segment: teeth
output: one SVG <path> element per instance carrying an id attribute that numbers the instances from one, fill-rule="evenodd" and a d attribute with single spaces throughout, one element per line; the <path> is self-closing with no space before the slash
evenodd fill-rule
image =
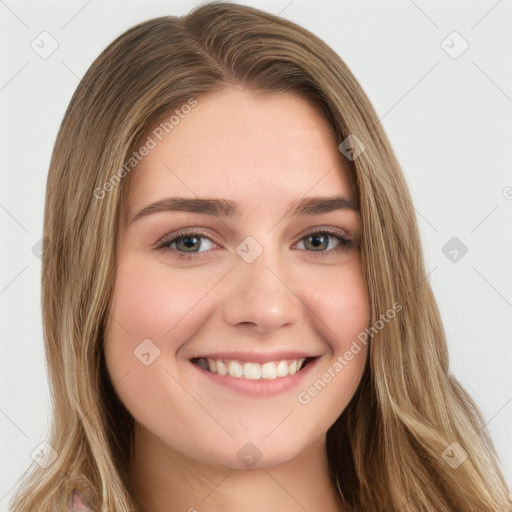
<path id="1" fill-rule="evenodd" d="M 277 376 L 278 377 L 284 377 L 288 375 L 288 366 L 286 362 L 287 361 L 280 361 L 277 365 L 277 370 L 276 368 Z"/>
<path id="2" fill-rule="evenodd" d="M 217 373 L 220 375 L 227 375 L 228 373 L 228 368 L 226 364 L 225 364 L 220 360 L 216 362 L 217 369 Z"/>
<path id="3" fill-rule="evenodd" d="M 243 363 L 236 360 L 216 360 L 212 359 L 198 358 L 196 361 L 199 366 L 213 373 L 217 373 L 220 375 L 228 375 L 234 377 L 254 380 L 265 379 L 273 379 L 296 374 L 302 367 L 306 359 L 304 358 L 293 360 L 284 360 L 273 362 L 268 362 L 261 364 L 253 362 L 249 362 Z"/>
<path id="4" fill-rule="evenodd" d="M 260 379 L 261 375 L 261 368 L 260 364 L 256 363 L 245 363 L 243 366 L 243 377 L 247 379 Z"/>
<path id="5" fill-rule="evenodd" d="M 243 366 L 237 361 L 230 361 L 228 365 L 228 372 L 230 376 L 237 377 L 241 377 L 243 374 Z"/>
<path id="6" fill-rule="evenodd" d="M 277 377 L 276 366 L 277 365 L 273 362 L 269 362 L 262 365 L 261 366 L 261 378 L 266 379 L 273 379 Z"/>

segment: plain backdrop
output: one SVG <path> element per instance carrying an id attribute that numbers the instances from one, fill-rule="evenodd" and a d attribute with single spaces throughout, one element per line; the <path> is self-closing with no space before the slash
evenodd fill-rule
<path id="1" fill-rule="evenodd" d="M 288 18 L 317 34 L 343 58 L 372 101 L 402 166 L 414 200 L 430 280 L 443 316 L 451 357 L 451 371 L 469 391 L 481 409 L 497 449 L 507 481 L 512 485 L 512 342 L 512 246 L 511 242 L 512 200 L 511 144 L 512 106 L 512 4 L 511 0 L 434 2 L 425 0 L 359 1 L 254 0 L 242 2 Z M 31 453 L 47 436 L 49 425 L 49 395 L 43 349 L 40 307 L 40 262 L 37 243 L 41 240 L 46 176 L 57 131 L 73 91 L 96 56 L 115 38 L 134 24 L 158 16 L 184 14 L 200 1 L 122 1 L 85 0 L 33 2 L 2 0 L 0 4 L 1 65 L 0 70 L 1 187 L 0 196 L 1 256 L 0 286 L 1 328 L 0 363 L 0 511 L 5 511 L 18 478 L 31 462 Z M 51 48 L 58 44 L 52 55 L 40 55 Z"/>

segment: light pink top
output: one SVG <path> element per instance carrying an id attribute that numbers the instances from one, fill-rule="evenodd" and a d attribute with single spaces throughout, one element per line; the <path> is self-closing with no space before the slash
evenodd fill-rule
<path id="1" fill-rule="evenodd" d="M 70 496 L 68 504 L 67 512 L 96 512 L 96 510 L 87 502 L 83 496 L 78 490 L 74 490 Z"/>

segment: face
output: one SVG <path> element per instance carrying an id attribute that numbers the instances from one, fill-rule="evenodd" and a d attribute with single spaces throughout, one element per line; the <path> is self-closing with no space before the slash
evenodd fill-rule
<path id="1" fill-rule="evenodd" d="M 347 357 L 358 335 L 369 325 L 369 307 L 357 243 L 361 225 L 347 171 L 335 139 L 323 118 L 307 101 L 291 93 L 257 95 L 246 90 L 232 87 L 198 98 L 196 106 L 157 143 L 132 172 L 117 242 L 118 260 L 115 290 L 110 319 L 105 335 L 105 353 L 108 370 L 119 397 L 133 417 L 172 453 L 234 468 L 267 466 L 294 459 L 322 437 L 348 404 L 361 380 L 367 354 L 365 345 Z"/>

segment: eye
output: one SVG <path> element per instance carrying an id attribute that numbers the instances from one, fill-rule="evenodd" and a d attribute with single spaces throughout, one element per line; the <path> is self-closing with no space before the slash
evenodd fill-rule
<path id="1" fill-rule="evenodd" d="M 182 250 L 185 252 L 199 252 L 200 247 L 205 245 L 207 246 L 202 248 L 205 250 L 211 249 L 212 241 L 209 239 L 200 235 L 194 234 L 190 235 L 182 235 L 175 238 L 169 246 L 175 245 L 178 250 Z M 207 240 L 206 244 L 203 243 L 202 240 Z"/>
<path id="2" fill-rule="evenodd" d="M 312 231 L 305 236 L 301 238 L 297 244 L 299 249 L 306 249 L 311 252 L 315 252 L 322 256 L 331 255 L 337 252 L 354 247 L 353 246 L 353 241 L 346 237 L 344 233 L 338 230 L 331 228 L 321 228 L 320 230 Z"/>
<path id="3" fill-rule="evenodd" d="M 175 257 L 180 260 L 190 260 L 208 255 L 211 250 L 215 250 L 214 246 L 217 245 L 207 234 L 201 232 L 189 230 L 185 230 L 165 236 L 158 241 L 155 248 L 159 250 L 172 252 Z M 353 241 L 346 237 L 343 231 L 332 228 L 316 228 L 316 231 L 311 231 L 300 239 L 295 245 L 301 250 L 305 250 L 314 253 L 319 256 L 328 256 L 353 247 Z"/>
<path id="4" fill-rule="evenodd" d="M 182 231 L 162 238 L 157 244 L 156 249 L 173 251 L 177 258 L 189 260 L 202 256 L 206 252 L 212 249 L 215 244 L 206 234 L 195 231 Z"/>

